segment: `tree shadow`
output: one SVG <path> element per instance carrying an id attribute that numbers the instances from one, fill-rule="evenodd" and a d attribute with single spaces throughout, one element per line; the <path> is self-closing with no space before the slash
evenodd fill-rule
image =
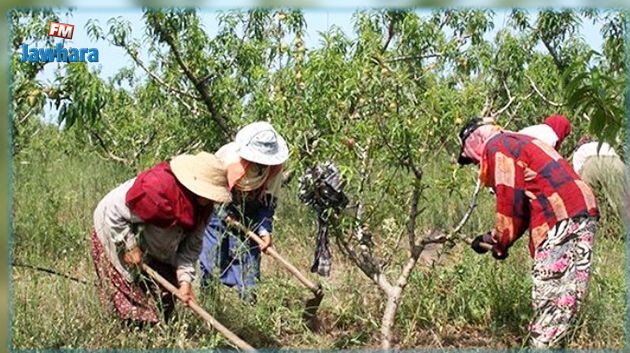
<path id="1" fill-rule="evenodd" d="M 231 331 L 252 346 L 256 348 L 275 349 L 283 348 L 281 342 L 270 336 L 268 331 L 265 331 L 248 322 L 244 322 L 239 325 L 241 327 L 236 327 Z M 226 322 L 226 325 L 234 321 L 235 318 L 224 315 L 217 315 L 216 319 L 221 322 Z"/>

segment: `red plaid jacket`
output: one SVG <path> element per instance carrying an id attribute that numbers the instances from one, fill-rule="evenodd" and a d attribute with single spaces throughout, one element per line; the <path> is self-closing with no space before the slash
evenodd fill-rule
<path id="1" fill-rule="evenodd" d="M 480 168 L 480 178 L 483 185 L 494 188 L 496 195 L 496 221 L 495 230 L 496 250 L 505 251 L 529 228 L 530 233 L 529 250 L 533 257 L 536 248 L 545 240 L 548 231 L 559 221 L 580 216 L 598 216 L 598 211 L 593 193 L 566 161 L 553 148 L 538 140 L 531 137 L 509 132 L 501 132 L 489 140 L 483 150 Z M 526 169 L 533 171 L 526 179 L 525 175 Z"/>

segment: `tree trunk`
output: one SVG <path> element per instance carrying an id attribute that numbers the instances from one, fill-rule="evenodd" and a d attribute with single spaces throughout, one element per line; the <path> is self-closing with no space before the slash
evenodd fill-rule
<path id="1" fill-rule="evenodd" d="M 395 317 L 401 297 L 402 291 L 401 287 L 396 286 L 391 289 L 387 294 L 387 300 L 385 309 L 383 314 L 381 326 L 381 337 L 382 335 L 381 343 L 382 349 L 391 349 L 392 333 L 392 329 L 395 321 Z"/>
<path id="2" fill-rule="evenodd" d="M 419 247 L 415 246 L 401 272 L 395 285 L 391 285 L 387 288 L 381 284 L 381 287 L 387 295 L 387 300 L 381 324 L 381 344 L 383 349 L 391 349 L 392 329 L 395 321 L 395 317 L 402 295 L 402 293 L 406 286 L 408 279 L 412 272 L 415 266 L 424 246 Z"/>

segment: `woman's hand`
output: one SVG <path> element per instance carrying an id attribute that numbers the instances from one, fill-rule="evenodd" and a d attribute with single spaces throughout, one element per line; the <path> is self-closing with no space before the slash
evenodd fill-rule
<path id="1" fill-rule="evenodd" d="M 471 248 L 477 253 L 480 254 L 484 254 L 488 251 L 492 249 L 492 244 L 486 242 L 484 238 L 485 234 L 484 235 L 480 235 L 475 238 L 474 239 L 471 244 Z"/>
<path id="2" fill-rule="evenodd" d="M 180 282 L 179 288 L 179 292 L 182 300 L 187 306 L 191 301 L 196 303 L 196 299 L 192 289 L 192 286 L 190 282 Z"/>
<path id="3" fill-rule="evenodd" d="M 141 265 L 142 261 L 143 254 L 142 251 L 139 246 L 136 246 L 124 253 L 123 258 L 123 259 L 127 265 L 132 266 L 137 266 Z"/>
<path id="4" fill-rule="evenodd" d="M 493 253 L 492 254 L 495 259 L 500 260 L 505 260 L 509 255 L 507 250 L 503 251 L 499 251 L 495 249 L 493 249 Z"/>
<path id="5" fill-rule="evenodd" d="M 262 243 L 260 246 L 261 251 L 266 251 L 267 249 L 268 248 L 272 246 L 272 239 L 271 234 L 267 234 L 269 235 L 263 236 L 261 237 Z"/>

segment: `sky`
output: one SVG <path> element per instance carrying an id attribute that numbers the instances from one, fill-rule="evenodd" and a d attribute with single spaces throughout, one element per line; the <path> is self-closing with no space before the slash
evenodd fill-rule
<path id="1" fill-rule="evenodd" d="M 126 55 L 122 49 L 111 45 L 104 41 L 94 42 L 87 34 L 86 25 L 90 19 L 97 20 L 105 32 L 107 28 L 107 21 L 111 18 L 121 16 L 130 21 L 132 25 L 132 34 L 134 38 L 140 38 L 144 33 L 144 23 L 141 10 L 137 9 L 127 10 L 77 10 L 69 16 L 61 16 L 60 21 L 75 25 L 73 40 L 65 42 L 69 46 L 80 48 L 90 48 L 95 47 L 99 49 L 99 64 L 89 64 L 101 67 L 101 76 L 105 78 L 110 77 L 116 73 L 119 69 L 132 63 L 131 59 Z M 351 34 L 353 30 L 351 21 L 352 15 L 356 9 L 338 10 L 331 11 L 325 10 L 310 9 L 304 11 L 307 27 L 304 47 L 309 48 L 319 45 L 319 32 L 325 31 L 333 25 L 340 27 L 346 34 Z M 213 9 L 200 10 L 203 25 L 210 36 L 216 35 L 218 29 L 217 12 Z M 47 81 L 54 79 L 55 69 L 64 63 L 58 64 L 48 64 L 38 78 Z M 147 59 L 145 54 L 142 59 Z"/>
<path id="2" fill-rule="evenodd" d="M 90 19 L 97 20 L 106 33 L 108 27 L 107 22 L 110 18 L 122 16 L 131 23 L 132 34 L 133 38 L 142 38 L 145 29 L 141 8 L 115 9 L 81 7 L 68 15 L 62 13 L 60 21 L 75 25 L 73 39 L 65 44 L 69 47 L 86 48 L 99 48 L 99 63 L 88 63 L 92 66 L 100 67 L 101 77 L 110 78 L 123 67 L 131 65 L 132 61 L 121 48 L 110 45 L 105 41 L 94 41 L 88 36 L 86 25 Z M 344 7 L 346 8 L 303 8 L 304 17 L 307 25 L 306 29 L 305 48 L 312 48 L 320 45 L 320 38 L 319 33 L 328 30 L 332 25 L 336 25 L 349 36 L 353 37 L 352 17 L 357 8 Z M 234 6 L 228 7 L 212 7 L 199 9 L 199 13 L 204 27 L 210 36 L 216 35 L 218 29 L 217 12 L 236 8 L 241 4 L 246 8 L 248 1 L 242 0 L 234 0 Z M 599 29 L 586 20 L 582 24 L 581 35 L 597 50 L 601 49 L 602 40 Z M 51 83 L 54 78 L 56 69 L 63 68 L 64 63 L 52 63 L 47 65 L 37 78 L 46 84 Z M 494 18 L 495 28 L 487 35 L 490 39 L 496 35 L 497 31 L 506 25 L 506 20 L 509 10 L 502 10 L 498 9 Z M 48 106 L 45 110 L 45 121 L 55 121 L 57 113 Z M 123 4 L 127 2 L 117 0 L 110 0 L 107 6 L 114 6 L 119 3 Z M 148 60 L 147 53 L 141 52 L 141 57 L 146 63 Z M 419 9 L 419 14 L 427 14 L 431 9 Z M 370 3 L 366 1 L 362 3 Z"/>
<path id="3" fill-rule="evenodd" d="M 68 16 L 62 14 L 61 21 L 75 25 L 73 40 L 68 42 L 68 46 L 90 48 L 95 47 L 99 49 L 101 76 L 105 78 L 110 77 L 116 73 L 119 69 L 132 63 L 131 59 L 126 55 L 122 49 L 111 45 L 104 41 L 93 42 L 88 36 L 86 29 L 87 22 L 91 19 L 97 20 L 105 31 L 107 30 L 107 21 L 111 18 L 121 16 L 130 21 L 132 25 L 132 33 L 135 38 L 140 38 L 144 33 L 144 25 L 141 9 L 118 9 L 114 10 L 100 9 L 85 9 L 81 8 Z M 304 14 L 307 25 L 305 45 L 308 49 L 320 44 L 319 32 L 324 32 L 333 25 L 340 27 L 345 33 L 351 35 L 353 31 L 352 24 L 352 16 L 357 8 L 347 8 L 343 9 L 305 9 Z M 217 29 L 216 10 L 225 10 L 229 8 L 220 8 L 205 8 L 200 11 L 204 26 L 210 36 L 216 35 Z M 596 50 L 601 47 L 602 39 L 598 29 L 589 22 L 584 22 L 581 33 Z M 497 10 L 497 15 L 495 19 L 495 28 L 488 36 L 492 36 L 505 25 L 507 11 Z M 46 81 L 53 79 L 55 69 L 64 64 L 49 64 L 39 78 Z M 423 10 L 419 13 L 426 13 L 430 10 Z M 239 4 L 244 0 L 234 0 Z M 114 4 L 120 0 L 113 0 Z M 146 55 L 142 58 L 147 59 Z"/>

